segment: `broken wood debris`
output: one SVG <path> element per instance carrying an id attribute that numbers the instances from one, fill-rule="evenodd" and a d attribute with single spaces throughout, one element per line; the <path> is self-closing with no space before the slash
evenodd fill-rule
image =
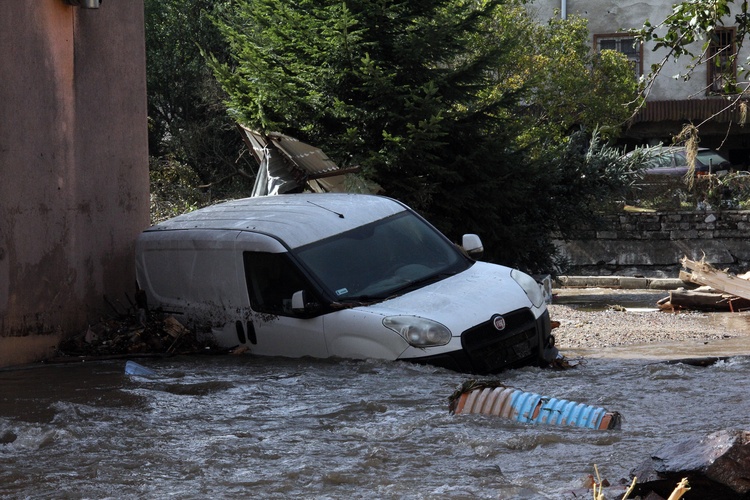
<path id="1" fill-rule="evenodd" d="M 154 311 L 147 312 L 140 309 L 130 314 L 120 314 L 117 318 L 103 319 L 98 323 L 91 325 L 84 331 L 62 341 L 58 347 L 56 357 L 46 361 L 50 363 L 84 359 L 111 359 L 128 357 L 161 356 L 184 354 L 204 353 L 215 349 L 214 345 L 198 339 L 194 332 L 184 327 L 176 318 Z"/>
<path id="2" fill-rule="evenodd" d="M 670 292 L 669 296 L 657 302 L 657 306 L 663 310 L 671 310 L 688 309 L 710 311 L 724 311 L 737 312 L 750 310 L 750 273 L 736 275 L 715 268 L 705 261 L 705 257 L 698 262 L 684 257 L 679 261 L 687 270 L 680 271 L 680 279 L 685 282 L 700 285 L 697 289 L 689 290 L 682 288 Z"/>
<path id="3" fill-rule="evenodd" d="M 668 309 L 672 310 L 685 309 L 709 311 L 729 311 L 734 312 L 744 310 L 750 308 L 750 301 L 715 289 L 709 286 L 702 286 L 693 290 L 678 289 L 669 292 L 669 296 L 664 298 L 657 302 L 657 306 L 661 309 Z"/>
<path id="4" fill-rule="evenodd" d="M 163 319 L 164 331 L 174 338 L 177 339 L 189 331 L 176 319 L 172 315 Z"/>
<path id="5" fill-rule="evenodd" d="M 742 275 L 736 275 L 716 269 L 708 263 L 703 258 L 699 261 L 693 261 L 684 256 L 680 263 L 692 272 L 687 277 L 691 282 L 703 285 L 707 285 L 727 293 L 750 300 L 750 273 L 746 273 Z"/>

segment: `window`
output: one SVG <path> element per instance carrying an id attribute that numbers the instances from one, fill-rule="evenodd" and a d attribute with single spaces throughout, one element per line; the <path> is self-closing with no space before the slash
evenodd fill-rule
<path id="1" fill-rule="evenodd" d="M 309 296 L 310 288 L 302 275 L 294 266 L 286 254 L 280 254 L 257 252 L 243 252 L 245 271 L 250 299 L 251 307 L 257 312 L 291 316 L 295 314 L 291 307 L 292 294 L 303 289 Z"/>
<path id="2" fill-rule="evenodd" d="M 734 84 L 736 81 L 736 67 L 735 56 L 736 52 L 735 37 L 735 28 L 716 28 L 711 35 L 710 43 L 706 57 L 707 64 L 708 84 L 707 93 L 711 94 L 720 93 L 730 93 L 734 92 Z"/>
<path id="3" fill-rule="evenodd" d="M 594 43 L 597 51 L 608 50 L 613 50 L 621 53 L 626 56 L 633 66 L 636 78 L 640 78 L 643 72 L 642 63 L 642 48 L 641 44 L 636 44 L 635 38 L 629 36 L 615 35 L 594 35 Z"/>
<path id="4" fill-rule="evenodd" d="M 434 282 L 467 269 L 472 264 L 457 249 L 454 245 L 423 220 L 409 211 L 404 211 L 397 214 L 308 245 L 295 250 L 295 255 L 310 273 L 339 301 L 349 300 L 356 301 L 380 299 Z"/>

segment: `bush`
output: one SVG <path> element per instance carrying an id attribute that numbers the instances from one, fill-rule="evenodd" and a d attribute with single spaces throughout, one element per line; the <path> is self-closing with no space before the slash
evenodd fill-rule
<path id="1" fill-rule="evenodd" d="M 169 159 L 150 157 L 150 203 L 151 223 L 155 224 L 180 214 L 194 210 L 206 205 L 210 202 L 209 196 L 200 189 L 200 179 L 194 170 L 188 166 L 173 159 Z"/>
<path id="2" fill-rule="evenodd" d="M 750 209 L 750 174 L 747 172 L 736 172 L 720 177 L 714 175 L 706 176 L 702 176 L 696 179 L 694 187 L 696 202 L 704 202 L 716 209 L 720 208 L 731 209 Z"/>
<path id="3" fill-rule="evenodd" d="M 698 176 L 690 186 L 683 178 L 666 179 L 656 183 L 641 183 L 634 185 L 628 200 L 628 204 L 634 204 L 644 208 L 650 208 L 658 210 L 664 210 L 725 209 L 750 209 L 750 174 L 746 172 L 735 172 L 720 177 L 715 175 Z"/>

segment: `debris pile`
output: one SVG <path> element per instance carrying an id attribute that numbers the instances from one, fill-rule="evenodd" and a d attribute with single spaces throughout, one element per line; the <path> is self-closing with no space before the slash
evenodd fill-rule
<path id="1" fill-rule="evenodd" d="M 58 348 L 58 356 L 50 361 L 55 362 L 81 358 L 96 359 L 141 356 L 166 356 L 178 354 L 188 354 L 201 353 L 215 349 L 213 345 L 204 341 L 199 341 L 195 333 L 182 326 L 173 316 L 166 316 L 155 311 L 146 311 L 138 308 L 134 314 L 119 314 L 113 318 L 103 320 L 96 324 L 91 325 L 85 330 L 62 341 Z"/>
<path id="2" fill-rule="evenodd" d="M 693 290 L 678 289 L 670 292 L 669 296 L 656 303 L 663 310 L 675 310 L 686 309 L 712 311 L 726 311 L 737 312 L 750 310 L 750 272 L 741 275 L 737 275 L 716 269 L 704 260 L 694 261 L 684 257 L 680 262 L 687 270 L 680 271 L 680 279 L 688 283 L 696 284 L 701 286 Z"/>

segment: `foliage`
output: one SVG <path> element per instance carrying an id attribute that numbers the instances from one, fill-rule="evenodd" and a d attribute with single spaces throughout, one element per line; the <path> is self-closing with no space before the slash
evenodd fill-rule
<path id="1" fill-rule="evenodd" d="M 589 55 L 584 21 L 536 26 L 529 18 L 521 0 L 443 0 L 400 2 L 376 0 L 282 2 L 278 0 L 237 0 L 215 17 L 227 42 L 231 61 L 207 50 L 212 68 L 228 95 L 228 104 L 235 119 L 256 130 L 282 132 L 322 148 L 340 167 L 358 165 L 390 195 L 416 208 L 456 241 L 464 231 L 480 233 L 491 260 L 535 270 L 549 268 L 552 251 L 548 230 L 573 212 L 583 215 L 591 208 L 589 202 L 612 188 L 604 166 L 592 167 L 599 153 L 590 153 L 585 134 L 568 140 L 571 130 L 605 124 L 609 133 L 622 118 L 623 103 L 632 100 L 633 78 L 627 63 L 613 54 Z"/>
<path id="2" fill-rule="evenodd" d="M 630 204 L 637 204 L 644 208 L 667 210 L 681 209 L 686 210 L 716 208 L 750 208 L 750 176 L 747 171 L 733 172 L 726 175 L 695 175 L 695 164 L 698 151 L 699 137 L 698 128 L 690 124 L 686 124 L 678 135 L 673 138 L 673 144 L 685 146 L 686 159 L 689 168 L 683 177 L 661 176 L 652 177 L 646 180 L 640 179 L 632 186 L 632 190 L 626 198 Z M 634 161 L 633 167 L 636 171 L 646 167 L 651 155 L 657 154 L 658 148 L 642 148 L 631 153 Z"/>
<path id="3" fill-rule="evenodd" d="M 226 183 L 212 189 L 218 194 L 231 190 L 248 191 L 252 185 L 254 162 L 250 164 L 238 157 L 244 146 L 234 122 L 227 114 L 223 101 L 225 96 L 200 53 L 201 47 L 225 58 L 226 50 L 223 39 L 209 18 L 208 13 L 219 11 L 227 4 L 227 0 L 146 0 L 145 7 L 147 70 L 147 88 L 149 127 L 149 151 L 151 156 L 181 162 L 191 166 L 204 184 L 214 183 L 220 178 L 244 176 L 244 182 Z"/>
<path id="4" fill-rule="evenodd" d="M 602 140 L 597 130 L 590 136 L 582 132 L 573 133 L 561 147 L 562 151 L 549 155 L 553 162 L 544 168 L 551 173 L 545 180 L 549 185 L 543 187 L 548 194 L 549 210 L 558 210 L 554 221 L 564 237 L 567 229 L 585 223 L 596 223 L 595 214 L 619 210 L 622 203 L 642 176 L 639 171 L 643 162 L 643 156 L 639 149 L 630 155 L 623 155 L 624 151 Z"/>
<path id="5" fill-rule="evenodd" d="M 647 78 L 647 88 L 650 87 L 666 61 L 687 57 L 691 60 L 686 67 L 686 73 L 680 76 L 686 80 L 690 78 L 695 68 L 705 63 L 719 65 L 721 60 L 713 59 L 708 49 L 716 28 L 728 24 L 736 27 L 736 46 L 741 47 L 748 32 L 748 0 L 689 0 L 674 5 L 672 13 L 664 20 L 654 24 L 648 19 L 641 29 L 629 30 L 641 42 L 653 42 L 653 50 L 666 49 L 666 53 L 661 62 L 653 65 Z M 736 79 L 729 79 L 725 84 L 725 91 L 733 93 L 746 92 L 748 88 L 746 83 L 743 88 L 738 88 Z M 750 74 L 750 68 L 740 68 L 739 74 L 746 79 Z M 736 53 L 727 58 L 731 65 L 736 61 Z"/>
<path id="6" fill-rule="evenodd" d="M 701 175 L 696 177 L 690 185 L 684 178 L 672 178 L 656 183 L 640 183 L 635 185 L 629 203 L 644 208 L 659 210 L 693 210 L 750 209 L 750 174 L 741 171 L 727 174 L 722 176 L 716 175 Z"/>
<path id="7" fill-rule="evenodd" d="M 183 213 L 197 209 L 208 204 L 210 200 L 206 194 L 197 187 L 200 183 L 200 179 L 194 170 L 188 166 L 173 159 L 150 157 L 150 203 L 151 223 L 154 224 Z"/>
<path id="8" fill-rule="evenodd" d="M 638 84 L 630 64 L 624 54 L 610 49 L 592 53 L 586 18 L 570 16 L 566 21 L 553 17 L 546 26 L 535 27 L 533 43 L 538 49 L 533 59 L 532 75 L 534 80 L 532 101 L 538 109 L 538 117 L 544 125 L 545 133 L 556 131 L 559 137 L 567 136 L 574 127 L 580 126 L 588 130 L 598 128 L 603 137 L 617 137 L 622 123 L 626 121 L 635 109 Z"/>
<path id="9" fill-rule="evenodd" d="M 674 210 L 687 210 L 696 208 L 696 202 L 691 195 L 691 193 L 682 178 L 670 178 L 662 182 L 654 183 L 645 183 L 634 185 L 632 192 L 626 199 L 627 204 L 641 208 L 648 209 L 669 211 Z"/>
<path id="10" fill-rule="evenodd" d="M 750 208 L 750 175 L 746 172 L 734 172 L 721 177 L 714 175 L 700 176 L 696 179 L 694 188 L 695 194 L 693 199 L 696 200 L 695 207 L 699 202 L 703 202 L 703 208 L 728 209 L 746 209 Z"/>

